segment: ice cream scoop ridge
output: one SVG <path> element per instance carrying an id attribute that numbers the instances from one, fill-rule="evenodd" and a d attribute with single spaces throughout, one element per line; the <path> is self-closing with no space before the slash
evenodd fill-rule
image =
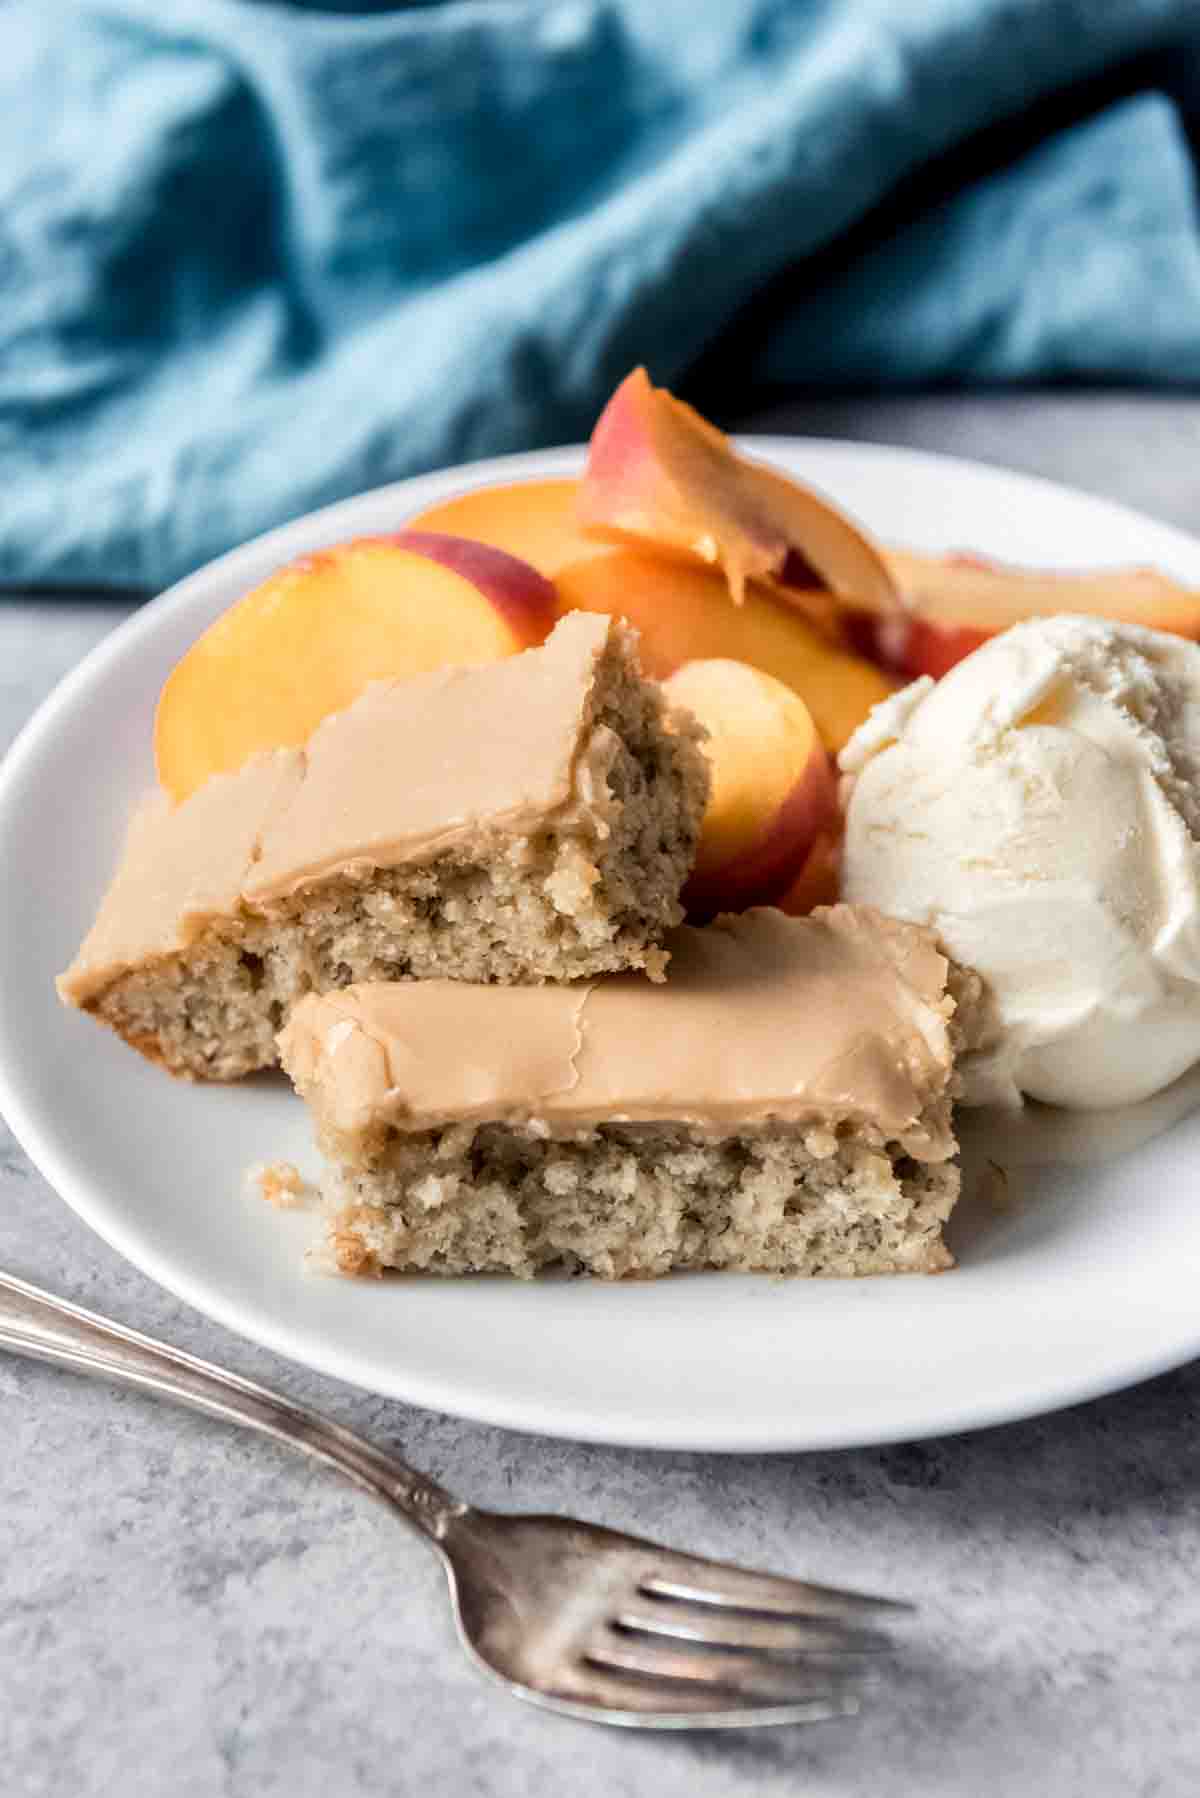
<path id="1" fill-rule="evenodd" d="M 844 897 L 932 927 L 954 959 L 974 967 L 990 986 L 995 1022 L 988 1042 L 961 1066 L 967 1102 L 1017 1102 L 1022 1094 L 1077 1108 L 1129 1104 L 1158 1091 L 1200 1058 L 1200 645 L 1135 626 L 1079 616 L 1057 616 L 1023 623 L 978 649 L 937 684 L 925 678 L 875 709 L 842 753 L 847 823 Z"/>

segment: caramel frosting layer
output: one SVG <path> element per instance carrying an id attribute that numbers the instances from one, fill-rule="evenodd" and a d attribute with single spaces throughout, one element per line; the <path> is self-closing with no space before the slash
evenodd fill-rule
<path id="1" fill-rule="evenodd" d="M 946 962 L 930 933 L 864 908 L 837 906 L 797 920 L 767 908 L 672 933 L 667 984 L 623 974 L 582 986 L 503 988 L 439 981 L 355 986 L 302 1000 L 278 1038 L 284 1066 L 315 1112 L 324 1140 L 346 1159 L 368 1155 L 387 1129 L 414 1133 L 454 1121 L 538 1123 L 557 1130 L 615 1121 L 673 1121 L 720 1130 L 770 1119 L 873 1128 L 920 1160 L 941 1160 L 954 1153 L 945 1107 L 927 1108 L 945 1094 L 953 1064 Z"/>
<path id="2" fill-rule="evenodd" d="M 398 866 L 501 833 L 526 834 L 574 803 L 574 775 L 591 723 L 593 685 L 614 626 L 608 617 L 574 612 L 561 620 L 544 645 L 495 664 L 438 671 L 370 688 L 352 707 L 323 721 L 304 750 L 283 750 L 255 758 L 235 774 L 216 776 L 178 807 L 158 793 L 133 817 L 123 857 L 93 926 L 73 963 L 57 984 L 64 1000 L 84 1005 L 121 974 L 152 959 L 185 951 L 215 919 L 260 911 L 333 873 Z"/>
<path id="3" fill-rule="evenodd" d="M 590 718 L 589 702 L 598 660 L 610 639 L 612 620 L 575 612 L 562 619 L 543 646 L 483 667 L 446 669 L 367 691 L 353 706 L 324 720 L 309 741 L 305 777 L 293 801 L 266 836 L 243 891 L 251 904 L 287 896 L 310 882 L 354 863 L 384 867 L 424 858 L 470 838 L 478 829 L 524 831 L 571 803 L 575 765 Z"/>

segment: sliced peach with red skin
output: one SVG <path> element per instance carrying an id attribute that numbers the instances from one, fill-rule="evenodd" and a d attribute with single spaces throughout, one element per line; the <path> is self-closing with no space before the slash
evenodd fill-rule
<path id="1" fill-rule="evenodd" d="M 724 576 L 694 560 L 665 554 L 651 542 L 623 549 L 582 535 L 575 516 L 579 482 L 567 478 L 480 487 L 437 504 L 414 518 L 412 528 L 460 532 L 523 556 L 557 582 L 562 607 L 624 613 L 642 632 L 642 659 L 650 672 L 661 678 L 688 659 L 728 656 L 765 669 L 793 687 L 811 706 L 826 746 L 835 753 L 874 704 L 897 685 L 862 657 L 850 654 L 787 602 L 781 590 L 753 580 L 745 585 L 741 607 L 731 606 Z M 871 614 L 865 640 L 872 643 L 877 620 Z"/>
<path id="2" fill-rule="evenodd" d="M 653 543 L 621 548 L 582 535 L 575 516 L 579 482 L 563 478 L 480 487 L 434 505 L 415 517 L 408 528 L 462 533 L 524 557 L 556 582 L 561 610 L 582 609 L 623 615 L 640 629 L 642 662 L 651 674 L 662 679 L 686 661 L 724 656 L 752 664 L 777 677 L 806 700 L 829 752 L 837 752 L 873 705 L 896 689 L 897 682 L 866 660 L 829 641 L 777 592 L 756 581 L 747 582 L 741 608 L 731 606 L 723 575 L 688 558 L 663 556 Z"/>
<path id="3" fill-rule="evenodd" d="M 865 610 L 887 612 L 898 604 L 890 572 L 879 550 L 845 515 L 808 487 L 736 451 L 729 439 L 692 408 L 650 382 L 645 370 L 639 367 L 615 391 L 593 433 L 578 502 L 578 518 L 586 533 L 617 541 L 633 542 L 715 566 L 723 573 L 734 601 L 740 604 L 751 577 L 777 585 L 824 628 L 836 628 L 839 596 L 853 596 Z"/>
<path id="4" fill-rule="evenodd" d="M 1060 613 L 1078 613 L 1131 622 L 1190 638 L 1200 638 L 1200 593 L 1151 568 L 1128 568 L 1069 573 L 1021 568 L 971 554 L 932 556 L 894 548 L 885 553 L 907 605 L 904 610 L 884 616 L 857 612 L 850 624 L 851 639 L 873 657 L 911 678 L 926 674 L 938 678 L 989 638 L 1030 617 Z"/>
<path id="5" fill-rule="evenodd" d="M 438 533 L 403 531 L 393 536 L 361 539 L 314 552 L 277 571 L 221 615 L 176 665 L 163 687 L 155 719 L 155 753 L 161 785 L 180 802 L 216 773 L 233 772 L 257 752 L 301 745 L 324 717 L 351 704 L 373 680 L 402 678 L 451 663 L 481 663 L 501 659 L 542 642 L 559 615 L 553 584 L 529 565 L 484 544 Z"/>
<path id="6" fill-rule="evenodd" d="M 896 689 L 898 682 L 869 662 L 833 644 L 785 601 L 756 583 L 748 583 L 742 607 L 732 607 L 722 575 L 693 563 L 664 561 L 642 551 L 617 549 L 559 569 L 555 580 L 562 612 L 580 609 L 623 616 L 640 629 L 642 666 L 654 677 L 664 679 L 685 662 L 701 659 L 732 658 L 772 675 L 806 701 L 826 750 L 835 755 L 875 704 Z"/>
<path id="7" fill-rule="evenodd" d="M 837 814 L 836 786 L 831 764 L 806 705 L 789 687 L 762 671 L 733 659 L 690 661 L 668 678 L 664 688 L 671 701 L 688 709 L 709 733 L 704 748 L 710 764 L 712 784 L 694 866 L 683 895 L 690 916 L 700 918 L 773 901 L 795 882 L 819 837 L 833 827 Z"/>
<path id="8" fill-rule="evenodd" d="M 436 503 L 412 518 L 405 529 L 450 533 L 492 545 L 532 565 L 552 580 L 562 567 L 607 553 L 611 545 L 584 534 L 575 513 L 580 483 L 571 477 L 488 485 L 470 490 Z"/>
<path id="9" fill-rule="evenodd" d="M 724 575 L 683 557 L 663 557 L 652 542 L 622 549 L 582 535 L 576 522 L 577 480 L 523 480 L 458 494 L 416 515 L 410 530 L 454 530 L 522 556 L 555 581 L 562 610 L 609 611 L 629 620 L 642 632 L 642 663 L 661 680 L 681 663 L 711 656 L 729 656 L 775 675 L 809 704 L 827 750 L 837 752 L 873 706 L 899 685 L 868 662 L 832 644 L 774 590 L 750 580 L 739 608 L 730 605 Z"/>

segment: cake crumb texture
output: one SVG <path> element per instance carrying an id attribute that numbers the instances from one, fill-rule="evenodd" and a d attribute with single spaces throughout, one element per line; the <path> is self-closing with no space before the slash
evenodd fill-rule
<path id="1" fill-rule="evenodd" d="M 296 1209 L 304 1207 L 315 1195 L 314 1189 L 308 1184 L 294 1164 L 286 1161 L 254 1163 L 246 1172 L 246 1185 L 262 1200 L 278 1209 Z"/>
<path id="2" fill-rule="evenodd" d="M 614 1279 L 658 1277 L 674 1270 L 703 1269 L 830 1277 L 945 1270 L 954 1264 L 940 1234 L 959 1194 L 959 1172 L 955 1162 L 918 1163 L 885 1142 L 784 1125 L 762 1126 L 717 1139 L 685 1126 L 603 1126 L 551 1141 L 528 1129 L 490 1124 L 393 1139 L 383 1163 L 373 1170 L 333 1167 L 323 1187 L 325 1216 L 336 1265 L 346 1274 L 378 1273 L 386 1268 L 429 1274 L 503 1273 L 527 1279 L 550 1268 Z"/>

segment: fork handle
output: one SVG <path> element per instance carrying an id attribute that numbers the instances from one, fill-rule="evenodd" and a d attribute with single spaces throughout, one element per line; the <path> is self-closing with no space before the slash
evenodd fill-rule
<path id="1" fill-rule="evenodd" d="M 335 1423 L 298 1406 L 262 1386 L 58 1298 L 20 1280 L 0 1273 L 0 1348 L 75 1370 L 105 1376 L 149 1391 L 227 1422 L 239 1423 L 334 1466 L 361 1487 L 386 1500 L 433 1541 L 440 1543 L 451 1523 L 469 1509 L 434 1482 Z"/>

